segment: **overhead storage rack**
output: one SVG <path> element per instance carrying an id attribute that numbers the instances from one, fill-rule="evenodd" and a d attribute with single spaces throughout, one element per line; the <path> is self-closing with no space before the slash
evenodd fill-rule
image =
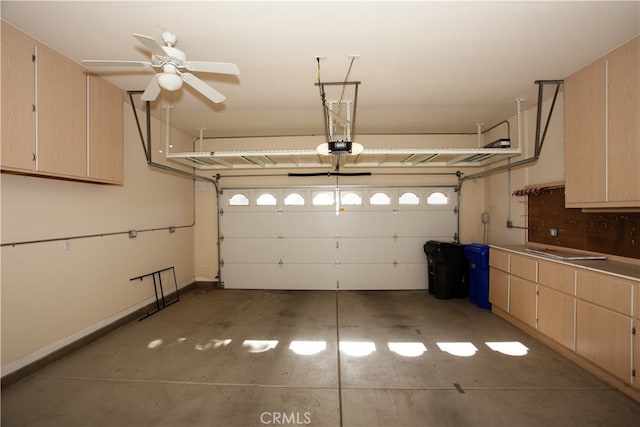
<path id="1" fill-rule="evenodd" d="M 341 167 L 349 168 L 368 167 L 482 167 L 521 154 L 521 148 L 515 148 L 366 148 L 358 154 L 340 156 Z M 201 170 L 247 169 L 258 168 L 332 168 L 335 164 L 335 156 L 325 156 L 312 149 L 304 150 L 272 150 L 193 152 L 167 153 L 166 158 Z"/>

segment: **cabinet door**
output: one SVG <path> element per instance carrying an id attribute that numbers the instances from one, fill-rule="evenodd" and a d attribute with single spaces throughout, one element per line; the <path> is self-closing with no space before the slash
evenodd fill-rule
<path id="1" fill-rule="evenodd" d="M 544 286 L 539 286 L 538 293 L 538 330 L 555 341 L 572 350 L 575 350 L 575 341 L 574 337 L 575 325 L 575 297 L 565 294 Z"/>
<path id="2" fill-rule="evenodd" d="M 123 106 L 122 93 L 119 89 L 100 77 L 91 74 L 88 78 L 88 151 L 89 164 L 88 169 L 88 174 L 90 178 L 106 182 L 117 183 L 123 183 Z"/>
<path id="3" fill-rule="evenodd" d="M 506 272 L 490 267 L 490 276 L 489 297 L 491 304 L 507 312 L 509 308 L 508 304 L 509 298 L 509 276 Z"/>
<path id="4" fill-rule="evenodd" d="M 87 177 L 86 122 L 86 79 L 83 69 L 45 46 L 38 43 L 36 56 L 37 90 L 36 106 L 37 112 L 37 171 L 65 177 Z"/>
<path id="5" fill-rule="evenodd" d="M 631 318 L 578 299 L 577 304 L 576 337 L 576 352 L 627 383 L 631 383 L 632 336 L 631 332 L 632 324 Z"/>
<path id="6" fill-rule="evenodd" d="M 608 146 L 607 150 L 608 160 L 608 202 L 637 202 L 624 204 L 628 205 L 640 206 L 640 56 L 640 36 L 630 42 L 617 49 L 607 56 L 608 94 Z"/>
<path id="7" fill-rule="evenodd" d="M 1 160 L 3 169 L 19 171 L 33 171 L 35 167 L 34 157 L 35 149 L 35 114 L 33 110 L 35 99 L 35 64 L 33 60 L 35 41 L 5 22 L 0 20 L 2 28 L 1 59 L 2 63 L 1 72 L 1 109 L 2 113 L 1 140 Z"/>
<path id="8" fill-rule="evenodd" d="M 565 200 L 567 207 L 580 207 L 583 202 L 601 202 L 606 200 L 606 83 L 606 63 L 604 59 L 600 59 L 567 78 L 564 83 L 565 127 Z"/>
<path id="9" fill-rule="evenodd" d="M 537 307 L 536 294 L 536 284 L 512 275 L 510 278 L 509 297 L 509 313 L 516 318 L 534 328 L 536 327 L 536 311 Z"/>
<path id="10" fill-rule="evenodd" d="M 635 304 L 634 311 L 635 318 L 634 323 L 635 329 L 635 333 L 633 337 L 634 343 L 634 359 L 633 368 L 635 371 L 635 375 L 633 379 L 635 388 L 640 389 L 640 286 L 635 286 L 634 293 Z"/>

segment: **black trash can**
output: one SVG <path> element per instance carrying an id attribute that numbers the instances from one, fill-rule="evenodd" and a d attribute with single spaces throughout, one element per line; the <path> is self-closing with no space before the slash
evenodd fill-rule
<path id="1" fill-rule="evenodd" d="M 457 243 L 443 242 L 430 240 L 424 244 L 423 248 L 427 258 L 428 268 L 428 287 L 429 293 L 439 299 L 466 298 L 469 291 L 466 259 L 464 255 L 464 245 Z"/>

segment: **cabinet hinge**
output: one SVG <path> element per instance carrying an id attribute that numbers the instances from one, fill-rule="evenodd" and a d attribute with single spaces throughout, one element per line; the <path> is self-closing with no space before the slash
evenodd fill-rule
<path id="1" fill-rule="evenodd" d="M 632 335 L 636 335 L 636 327 L 632 327 L 631 331 L 632 333 Z"/>
<path id="2" fill-rule="evenodd" d="M 635 377 L 636 375 L 636 370 L 634 369 L 632 369 L 632 377 Z"/>
<path id="3" fill-rule="evenodd" d="M 32 54 L 32 62 L 35 62 L 36 60 L 36 55 L 34 54 Z"/>

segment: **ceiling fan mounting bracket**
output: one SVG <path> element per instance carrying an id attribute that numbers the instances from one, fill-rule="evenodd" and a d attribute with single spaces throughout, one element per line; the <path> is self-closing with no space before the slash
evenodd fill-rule
<path id="1" fill-rule="evenodd" d="M 163 43 L 169 47 L 174 47 L 177 43 L 178 39 L 176 35 L 170 32 L 164 32 L 163 31 L 162 36 Z"/>

